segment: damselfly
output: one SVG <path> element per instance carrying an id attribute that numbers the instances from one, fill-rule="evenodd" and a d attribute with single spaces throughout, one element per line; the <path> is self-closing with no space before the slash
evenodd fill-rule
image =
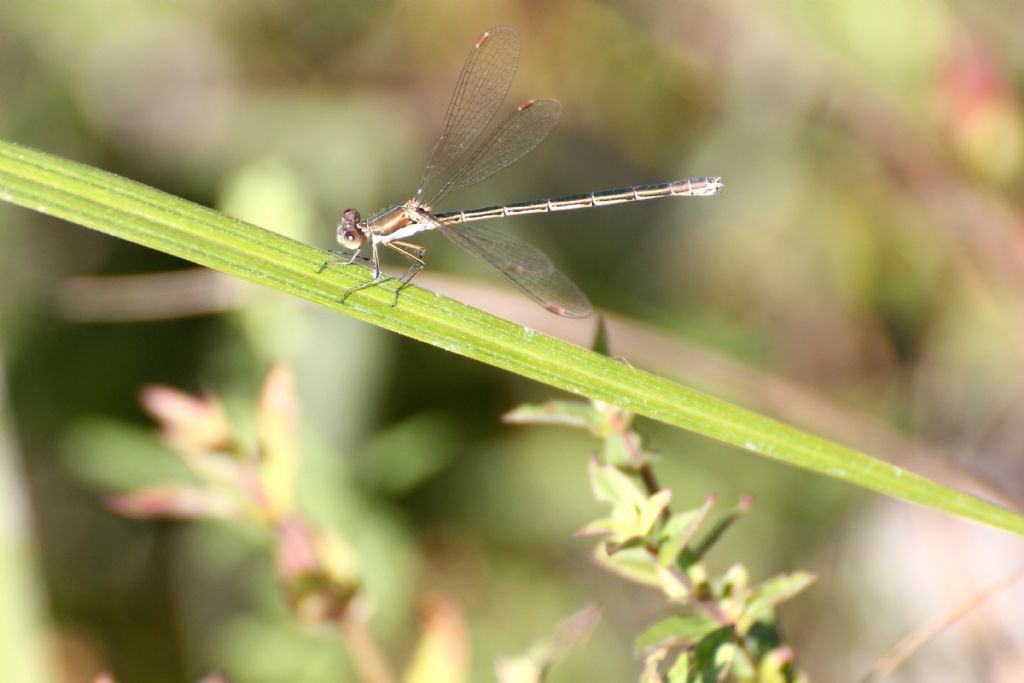
<path id="1" fill-rule="evenodd" d="M 356 209 L 344 210 L 336 239 L 348 252 L 337 252 L 347 258 L 326 260 L 319 272 L 332 263 L 353 263 L 368 243 L 373 278 L 346 291 L 342 301 L 354 292 L 385 280 L 379 263 L 382 246 L 405 256 L 411 262 L 395 290 L 394 306 L 400 292 L 425 265 L 426 248 L 405 240 L 423 231 L 437 229 L 451 241 L 485 261 L 549 311 L 566 317 L 586 317 L 592 311 L 588 298 L 537 249 L 511 235 L 470 223 L 494 218 L 588 208 L 664 197 L 713 196 L 723 187 L 720 177 L 701 177 L 655 185 L 639 186 L 468 210 L 436 213 L 431 209 L 450 192 L 484 180 L 518 160 L 543 141 L 556 124 L 562 107 L 553 99 L 528 100 L 519 106 L 469 154 L 470 149 L 491 121 L 510 87 L 518 63 L 519 39 L 515 29 L 501 25 L 488 30 L 474 43 L 460 75 L 442 125 L 442 132 L 425 165 L 415 196 L 364 221 Z"/>

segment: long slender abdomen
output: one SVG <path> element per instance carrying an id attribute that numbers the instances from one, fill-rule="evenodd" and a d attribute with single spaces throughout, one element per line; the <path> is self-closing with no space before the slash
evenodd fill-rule
<path id="1" fill-rule="evenodd" d="M 585 194 L 573 195 L 474 209 L 435 214 L 433 218 L 442 223 L 464 223 L 513 216 L 575 210 L 668 197 L 686 197 L 709 196 L 717 194 L 723 185 L 721 179 L 716 177 L 698 177 L 689 179 L 654 185 L 629 187 Z"/>

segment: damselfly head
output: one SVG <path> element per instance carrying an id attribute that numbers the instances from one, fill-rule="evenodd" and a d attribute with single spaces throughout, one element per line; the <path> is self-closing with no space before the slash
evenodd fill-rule
<path id="1" fill-rule="evenodd" d="M 366 237 L 365 226 L 362 225 L 362 221 L 360 213 L 355 209 L 350 208 L 345 210 L 342 215 L 342 219 L 337 228 L 337 240 L 340 245 L 348 249 L 359 249 L 362 245 Z"/>

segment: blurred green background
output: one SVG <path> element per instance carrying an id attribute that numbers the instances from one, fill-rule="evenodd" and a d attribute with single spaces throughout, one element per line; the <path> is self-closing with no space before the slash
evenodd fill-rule
<path id="1" fill-rule="evenodd" d="M 513 24 L 521 35 L 522 58 L 510 101 L 553 96 L 564 105 L 560 125 L 540 149 L 495 179 L 454 196 L 442 208 L 463 208 L 701 175 L 721 175 L 726 191 L 713 199 L 667 201 L 511 221 L 505 226 L 540 246 L 613 318 L 611 350 L 626 360 L 963 487 L 1017 501 L 1024 487 L 1024 372 L 1024 197 L 1023 4 L 1006 0 L 954 4 L 928 0 L 837 2 L 543 1 L 435 2 L 16 0 L 0 3 L 0 136 L 129 177 L 329 249 L 340 210 L 352 205 L 367 214 L 411 195 L 468 47 L 491 24 Z M 495 656 L 521 651 L 586 602 L 602 604 L 605 618 L 586 649 L 555 670 L 552 681 L 635 681 L 631 639 L 664 609 L 656 595 L 603 574 L 587 560 L 591 542 L 570 534 L 602 511 L 589 497 L 584 465 L 594 443 L 575 432 L 502 427 L 499 416 L 519 403 L 557 397 L 544 387 L 279 295 L 193 270 L 189 264 L 23 209 L 0 204 L 0 351 L 4 374 L 4 545 L 0 567 L 13 614 L 41 620 L 54 680 L 81 681 L 109 668 L 123 681 L 185 681 L 220 667 L 240 681 L 346 681 L 349 666 L 336 644 L 290 626 L 263 543 L 226 526 L 128 521 L 105 510 L 106 493 L 158 477 L 168 457 L 136 402 L 140 387 L 153 382 L 222 395 L 239 424 L 247 426 L 267 364 L 281 358 L 296 370 L 303 407 L 304 507 L 350 539 L 361 557 L 375 611 L 373 625 L 391 659 L 402 662 L 415 642 L 417 599 L 437 591 L 455 599 L 471 624 L 473 680 L 489 680 Z M 743 561 L 756 577 L 800 567 L 821 573 L 820 584 L 782 613 L 800 664 L 821 680 L 852 680 L 905 632 L 1000 573 L 1013 539 L 896 504 L 651 423 L 642 427 L 662 453 L 659 478 L 691 505 L 714 491 L 725 506 L 747 492 L 759 502 L 709 561 L 716 571 Z M 557 321 L 441 238 L 428 237 L 429 268 L 419 283 L 588 345 L 595 323 Z M 1022 662 L 1020 635 L 988 615 L 995 641 L 948 634 L 894 680 L 994 680 L 1000 662 Z"/>

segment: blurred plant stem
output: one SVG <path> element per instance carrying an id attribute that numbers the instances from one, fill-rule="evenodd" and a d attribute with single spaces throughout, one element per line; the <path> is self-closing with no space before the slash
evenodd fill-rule
<path id="1" fill-rule="evenodd" d="M 932 622 L 914 630 L 893 647 L 872 669 L 865 677 L 861 679 L 861 683 L 876 683 L 884 680 L 924 646 L 932 641 L 943 631 L 970 613 L 991 597 L 1024 578 L 1024 565 L 1019 567 L 980 590 L 963 603 L 955 607 Z"/>
<path id="2" fill-rule="evenodd" d="M 3 607 L 0 611 L 0 680 L 43 682 L 56 680 L 50 665 L 51 657 L 45 646 L 44 590 L 39 581 L 42 575 L 38 567 L 28 502 L 13 425 L 8 410 L 4 355 L 0 349 L 0 603 Z"/>
<path id="3" fill-rule="evenodd" d="M 361 680 L 365 683 L 394 683 L 395 679 L 392 670 L 382 655 L 376 643 L 362 618 L 343 618 L 338 621 L 338 626 L 352 656 L 355 666 L 359 672 Z"/>

